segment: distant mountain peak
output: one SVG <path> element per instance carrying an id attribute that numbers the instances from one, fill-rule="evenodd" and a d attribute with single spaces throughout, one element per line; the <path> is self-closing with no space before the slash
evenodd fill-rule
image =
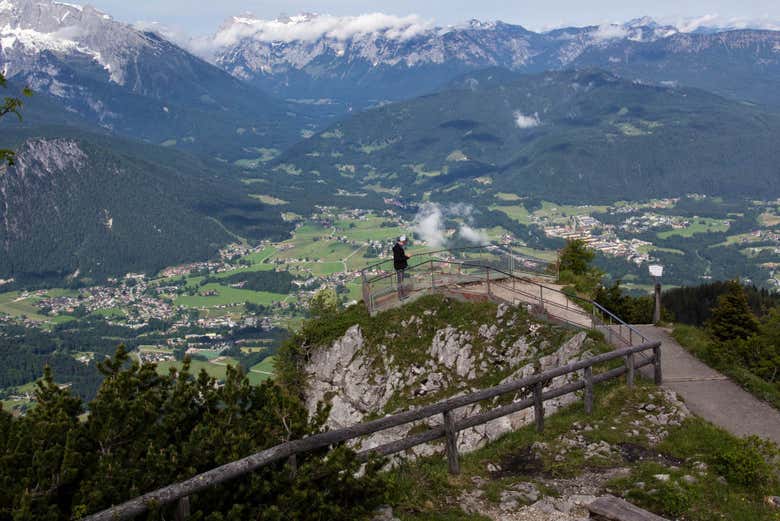
<path id="1" fill-rule="evenodd" d="M 121 85 L 125 80 L 124 68 L 136 48 L 151 44 L 141 33 L 124 24 L 115 21 L 107 14 L 92 7 L 47 0 L 0 0 L 0 55 L 3 59 L 6 73 L 10 75 L 27 69 L 42 52 L 48 51 L 61 55 L 79 55 L 89 57 L 105 69 L 111 81 Z"/>

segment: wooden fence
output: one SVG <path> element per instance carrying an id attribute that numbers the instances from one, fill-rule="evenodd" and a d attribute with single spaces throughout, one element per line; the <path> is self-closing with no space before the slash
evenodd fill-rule
<path id="1" fill-rule="evenodd" d="M 628 385 L 633 386 L 637 369 L 653 365 L 655 383 L 659 385 L 662 381 L 660 341 L 626 348 L 602 354 L 521 379 L 446 400 L 430 405 L 341 429 L 325 432 L 274 446 L 247 457 L 218 467 L 181 482 L 151 492 L 82 519 L 93 521 L 127 520 L 143 513 L 153 506 L 162 506 L 177 502 L 176 519 L 181 521 L 189 515 L 189 497 L 201 491 L 243 476 L 269 464 L 287 459 L 294 465 L 295 455 L 345 442 L 390 428 L 440 415 L 444 418 L 441 426 L 359 453 L 364 458 L 374 454 L 386 456 L 442 438 L 446 438 L 446 451 L 450 473 L 460 473 L 457 432 L 533 407 L 536 429 L 541 432 L 544 427 L 544 402 L 568 394 L 583 390 L 585 410 L 589 415 L 592 411 L 595 384 L 626 375 Z M 532 396 L 455 422 L 453 410 L 523 389 L 532 391 Z M 545 391 L 545 387 L 554 378 L 578 372 L 583 374 L 579 380 L 556 389 Z M 593 366 L 622 358 L 624 362 L 622 366 L 594 375 Z M 651 351 L 652 355 L 637 361 L 635 355 Z"/>

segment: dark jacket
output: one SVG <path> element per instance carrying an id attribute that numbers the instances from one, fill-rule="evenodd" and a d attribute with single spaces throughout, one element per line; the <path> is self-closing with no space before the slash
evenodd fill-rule
<path id="1" fill-rule="evenodd" d="M 394 268 L 397 270 L 406 269 L 408 266 L 407 257 L 404 249 L 402 245 L 397 241 L 393 247 L 393 252 Z"/>

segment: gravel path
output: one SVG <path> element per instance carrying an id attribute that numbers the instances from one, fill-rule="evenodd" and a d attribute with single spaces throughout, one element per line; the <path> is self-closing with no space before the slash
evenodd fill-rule
<path id="1" fill-rule="evenodd" d="M 780 411 L 750 394 L 726 377 L 697 359 L 687 351 L 670 335 L 668 330 L 653 326 L 634 326 L 650 340 L 662 342 L 662 365 L 664 380 L 664 386 L 678 393 L 692 412 L 738 436 L 755 435 L 780 443 Z"/>

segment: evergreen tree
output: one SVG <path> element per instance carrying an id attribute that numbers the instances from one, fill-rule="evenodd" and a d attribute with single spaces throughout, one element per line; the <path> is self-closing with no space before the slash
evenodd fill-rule
<path id="1" fill-rule="evenodd" d="M 573 240 L 568 240 L 565 246 L 559 253 L 560 271 L 570 272 L 575 275 L 587 275 L 591 269 L 591 264 L 595 257 L 595 253 L 582 239 L 575 239 Z"/>
<path id="2" fill-rule="evenodd" d="M 595 253 L 582 239 L 576 239 L 572 240 L 568 240 L 563 249 L 559 253 L 559 282 L 573 285 L 575 289 L 578 293 L 592 296 L 599 286 L 603 273 L 591 264 L 595 257 Z"/>
<path id="3" fill-rule="evenodd" d="M 89 405 L 89 415 L 82 421 L 83 405 L 69 390 L 56 385 L 49 369 L 37 389 L 38 404 L 25 417 L 15 418 L 0 409 L 0 520 L 37 521 L 63 521 L 78 518 L 286 441 L 317 433 L 322 427 L 325 410 L 311 418 L 302 402 L 272 382 L 252 387 L 240 369 L 228 368 L 224 385 L 220 386 L 203 371 L 196 377 L 192 376 L 186 359 L 181 370 L 159 376 L 154 365 L 134 363 L 122 347 L 114 357 L 99 364 L 105 378 L 96 398 Z M 384 500 L 386 485 L 378 472 L 381 461 L 370 461 L 365 468 L 352 451 L 343 447 L 298 455 L 298 473 L 293 477 L 284 462 L 267 466 L 246 476 L 196 494 L 190 499 L 195 519 L 281 521 L 286 519 L 347 521 L 364 517 Z M 172 506 L 154 509 L 142 519 L 171 519 Z"/>
<path id="4" fill-rule="evenodd" d="M 718 297 L 717 304 L 712 311 L 712 316 L 708 324 L 708 328 L 713 337 L 720 341 L 729 341 L 739 339 L 746 339 L 758 332 L 758 321 L 750 309 L 744 289 L 738 281 L 729 281 L 727 292 Z"/>

